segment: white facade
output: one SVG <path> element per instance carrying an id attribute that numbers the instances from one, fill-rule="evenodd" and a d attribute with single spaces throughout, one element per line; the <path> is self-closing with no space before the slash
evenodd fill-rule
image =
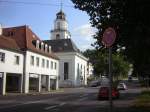
<path id="1" fill-rule="evenodd" d="M 63 87 L 74 87 L 78 86 L 87 85 L 87 59 L 80 54 L 75 52 L 70 52 L 66 53 L 56 53 L 56 54 L 60 59 L 60 66 L 59 70 L 60 76 L 60 80 L 59 84 L 61 84 L 58 86 Z M 68 63 L 69 64 L 69 68 L 68 79 L 64 80 L 64 63 Z M 79 69 L 78 67 L 79 65 Z"/>
<path id="2" fill-rule="evenodd" d="M 51 46 L 49 46 L 43 42 L 37 37 L 34 34 L 28 27 L 24 26 L 20 26 L 20 27 L 7 28 L 3 29 L 4 33 L 0 37 L 0 94 L 4 95 L 11 92 L 28 93 L 31 91 L 34 92 L 49 91 L 52 89 L 58 89 L 58 82 L 59 76 L 58 78 L 59 70 L 59 60 L 57 56 L 51 52 Z M 21 38 L 19 34 L 24 34 Z M 9 34 L 11 35 L 6 35 Z M 19 38 L 19 43 L 18 41 Z"/>
<path id="3" fill-rule="evenodd" d="M 6 83 L 6 79 L 7 75 L 12 76 L 20 77 L 19 78 L 19 88 L 18 88 L 20 92 L 22 92 L 22 88 L 23 82 L 22 84 L 23 76 L 23 54 L 22 54 L 18 52 L 10 51 L 11 50 L 0 49 L 0 53 L 4 53 L 4 61 L 0 60 L 0 81 L 1 79 L 0 83 L 1 83 L 0 85 L 2 85 L 0 89 L 1 89 L 1 94 L 3 94 L 3 96 L 6 92 L 6 87 L 7 87 Z M 16 63 L 16 56 L 20 58 L 17 59 L 19 59 L 19 63 Z M 3 58 L 1 57 L 0 57 L 1 60 Z"/>
<path id="4" fill-rule="evenodd" d="M 74 84 L 78 86 L 83 85 L 87 85 L 87 73 L 88 75 L 87 68 L 87 60 L 88 62 L 87 58 L 86 58 L 82 55 L 78 53 L 76 53 L 75 58 L 75 81 L 77 82 Z"/>
<path id="5" fill-rule="evenodd" d="M 88 76 L 86 77 L 89 77 L 95 74 L 93 74 L 94 70 L 94 65 L 93 67 L 92 63 L 88 62 Z"/>
<path id="6" fill-rule="evenodd" d="M 4 55 L 4 61 L 0 61 L 0 85 L 3 85 L 0 87 L 0 91 L 2 95 L 5 95 L 7 91 L 6 90 L 8 81 L 6 84 L 7 76 L 15 77 L 13 76 L 18 77 L 19 83 L 19 92 L 29 93 L 30 78 L 37 80 L 37 91 L 40 92 L 41 92 L 42 87 L 42 83 L 46 85 L 47 91 L 50 91 L 51 87 L 52 86 L 51 81 L 56 81 L 55 84 L 55 89 L 58 89 L 58 83 L 59 65 L 59 60 L 56 60 L 39 54 L 31 52 L 32 51 L 26 51 L 25 55 L 22 54 L 24 53 L 20 53 L 3 49 L 0 49 L 0 53 L 3 53 Z M 19 57 L 19 64 L 17 63 L 16 65 L 16 56 Z M 32 63 L 31 58 L 32 57 L 34 57 L 34 64 Z M 45 76 L 45 79 L 43 83 L 42 81 L 42 76 L 44 78 L 43 76 Z M 37 57 L 39 60 L 38 65 L 37 63 Z M 43 60 L 45 60 L 43 65 L 42 59 Z M 0 60 L 2 58 L 1 56 Z M 24 79 L 24 84 L 23 82 Z"/>
<path id="7" fill-rule="evenodd" d="M 56 14 L 56 19 L 54 23 L 54 28 L 51 32 L 51 40 L 48 41 L 54 42 L 55 39 L 55 42 L 61 42 L 59 43 L 54 43 L 57 45 L 55 45 L 52 43 L 53 46 L 52 47 L 57 49 L 59 50 L 55 52 L 57 56 L 58 56 L 60 60 L 59 71 L 60 76 L 59 77 L 60 81 L 59 84 L 60 87 L 73 87 L 87 85 L 87 73 L 88 75 L 87 69 L 88 63 L 87 65 L 88 59 L 86 58 L 81 54 L 76 46 L 70 38 L 71 36 L 68 30 L 68 23 L 67 23 L 65 15 L 63 11 L 62 10 Z M 51 46 L 51 43 L 47 43 L 50 44 Z"/>
<path id="8" fill-rule="evenodd" d="M 29 80 L 30 76 L 32 78 L 37 78 L 39 82 L 40 80 L 41 82 L 41 77 L 44 76 L 46 76 L 47 77 L 45 81 L 48 79 L 47 86 L 50 86 L 50 81 L 51 79 L 55 79 L 56 81 L 56 89 L 58 89 L 58 78 L 59 64 L 58 60 L 57 60 L 50 58 L 47 57 L 39 54 L 28 51 L 26 52 L 25 71 L 25 93 L 28 93 L 29 91 Z M 39 93 L 41 91 L 41 87 L 41 83 L 39 83 L 40 85 L 37 86 L 39 86 L 38 89 Z M 50 87 L 47 87 L 48 91 L 50 91 Z M 37 63 L 37 59 L 39 60 Z M 33 59 L 33 60 L 31 59 L 32 57 Z M 34 61 L 34 62 L 31 61 L 35 60 Z M 53 66 L 52 64 L 53 62 Z"/>

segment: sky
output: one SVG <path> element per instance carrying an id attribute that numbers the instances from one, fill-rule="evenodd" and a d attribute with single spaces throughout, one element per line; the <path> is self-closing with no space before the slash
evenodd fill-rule
<path id="1" fill-rule="evenodd" d="M 92 36 L 94 34 L 95 30 L 95 29 L 90 26 L 89 17 L 86 13 L 73 7 L 74 4 L 70 1 L 72 0 L 0 0 L 0 25 L 1 23 L 3 27 L 12 27 L 16 26 L 27 25 L 31 28 L 34 33 L 39 36 L 41 40 L 46 40 L 50 39 L 50 32 L 54 27 L 54 21 L 56 18 L 56 13 L 60 11 L 61 7 L 61 1 L 62 1 L 62 9 L 66 15 L 66 17 L 68 24 L 68 30 L 69 30 L 71 34 L 71 38 L 81 51 L 85 51 L 83 50 L 94 48 L 90 45 L 95 41 Z"/>

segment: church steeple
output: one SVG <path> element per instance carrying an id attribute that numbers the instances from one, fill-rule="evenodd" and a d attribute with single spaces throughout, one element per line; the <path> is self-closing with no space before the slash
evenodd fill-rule
<path id="1" fill-rule="evenodd" d="M 68 23 L 67 22 L 65 13 L 62 11 L 62 9 L 56 14 L 56 18 L 54 22 L 54 28 L 55 29 L 51 30 L 51 39 L 67 39 L 71 37 L 70 32 L 68 30 Z"/>
<path id="2" fill-rule="evenodd" d="M 62 1 L 62 0 L 61 1 L 61 8 L 59 12 L 57 13 L 56 14 L 56 18 L 54 22 L 54 28 L 55 29 L 51 30 L 51 37 L 52 41 L 54 39 L 67 39 L 71 37 L 70 32 L 68 30 L 68 24 L 66 18 L 66 16 L 62 9 L 63 4 Z"/>
<path id="3" fill-rule="evenodd" d="M 64 12 L 63 13 L 62 9 L 55 15 L 57 16 L 56 19 L 61 19 L 66 20 L 65 17 L 66 16 Z"/>

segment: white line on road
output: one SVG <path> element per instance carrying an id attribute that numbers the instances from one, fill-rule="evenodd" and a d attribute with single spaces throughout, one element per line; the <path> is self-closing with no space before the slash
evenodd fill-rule
<path id="1" fill-rule="evenodd" d="M 63 102 L 58 105 L 50 106 L 43 109 L 47 110 L 54 109 L 54 108 L 62 106 L 66 104 L 67 103 Z"/>
<path id="2" fill-rule="evenodd" d="M 83 101 L 87 99 L 87 97 L 84 97 L 78 100 L 79 101 Z"/>
<path id="3" fill-rule="evenodd" d="M 64 101 L 63 103 L 59 104 L 59 106 L 62 106 L 66 104 Z"/>
<path id="4" fill-rule="evenodd" d="M 47 110 L 52 109 L 57 107 L 59 105 L 53 105 L 55 106 L 50 106 L 43 109 Z"/>

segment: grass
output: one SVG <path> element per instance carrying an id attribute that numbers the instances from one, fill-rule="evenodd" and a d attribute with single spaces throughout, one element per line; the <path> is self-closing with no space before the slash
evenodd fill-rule
<path id="1" fill-rule="evenodd" d="M 145 90 L 147 91 L 143 91 L 137 98 L 134 103 L 134 106 L 137 107 L 149 107 L 150 109 L 150 90 Z"/>

